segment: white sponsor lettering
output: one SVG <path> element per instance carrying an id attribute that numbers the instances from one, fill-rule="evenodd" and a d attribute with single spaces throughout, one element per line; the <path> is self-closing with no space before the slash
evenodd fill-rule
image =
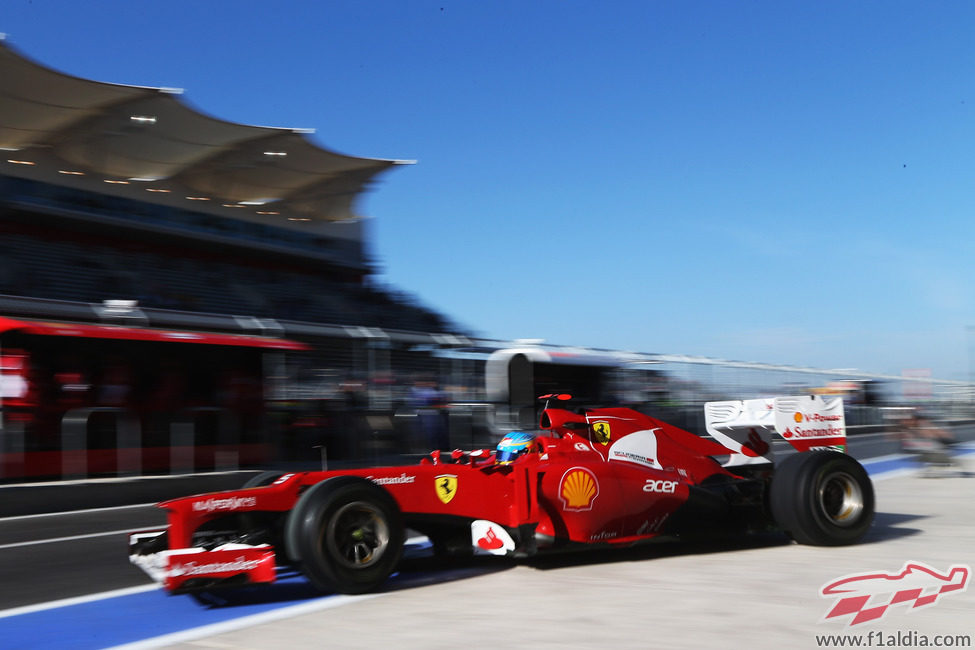
<path id="1" fill-rule="evenodd" d="M 617 537 L 618 533 L 614 531 L 602 531 L 598 533 L 591 536 L 590 539 L 592 541 L 598 541 L 603 540 L 612 539 Z"/>
<path id="2" fill-rule="evenodd" d="M 182 564 L 177 564 L 171 567 L 169 573 L 171 577 L 191 576 L 232 572 L 239 572 L 250 571 L 258 568 L 260 564 L 260 560 L 246 560 L 242 556 L 232 561 L 201 564 L 194 562 L 189 562 Z"/>
<path id="3" fill-rule="evenodd" d="M 656 429 L 638 431 L 622 436 L 610 447 L 608 460 L 634 463 L 657 469 L 661 469 L 656 456 L 657 448 Z"/>
<path id="4" fill-rule="evenodd" d="M 663 515 L 659 516 L 651 522 L 648 520 L 643 523 L 637 531 L 636 535 L 643 535 L 658 531 L 669 516 L 669 513 L 664 513 Z"/>
<path id="5" fill-rule="evenodd" d="M 678 481 L 661 480 L 647 479 L 646 483 L 643 487 L 643 492 L 654 493 L 660 493 L 671 494 L 675 493 Z"/>
<path id="6" fill-rule="evenodd" d="M 416 477 L 413 475 L 406 475 L 405 472 L 398 476 L 388 477 L 375 477 L 369 476 L 368 479 L 379 485 L 404 484 L 411 484 L 415 482 Z"/>
<path id="7" fill-rule="evenodd" d="M 198 512 L 231 511 L 241 509 L 254 507 L 257 503 L 256 497 L 229 497 L 225 498 L 209 498 L 205 500 L 193 502 L 192 507 L 193 511 Z"/>
<path id="8" fill-rule="evenodd" d="M 612 457 L 615 460 L 625 460 L 653 467 L 656 462 L 653 458 L 635 453 L 627 451 L 613 450 Z"/>

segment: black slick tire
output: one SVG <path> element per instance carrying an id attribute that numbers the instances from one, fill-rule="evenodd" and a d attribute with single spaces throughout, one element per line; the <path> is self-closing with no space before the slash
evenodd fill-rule
<path id="1" fill-rule="evenodd" d="M 875 514 L 875 498 L 872 482 L 861 464 L 851 457 L 838 451 L 818 450 L 787 456 L 776 468 L 770 485 L 769 506 L 775 523 L 799 543 L 812 545 L 833 546 L 852 544 L 860 541 L 869 530 Z"/>
<path id="2" fill-rule="evenodd" d="M 285 526 L 285 548 L 288 555 L 315 586 L 321 590 L 352 594 L 373 591 L 388 579 L 398 564 L 402 554 L 405 533 L 399 508 L 387 491 L 366 479 L 349 475 L 332 478 L 312 486 L 300 498 L 288 516 Z"/>
<path id="3" fill-rule="evenodd" d="M 243 484 L 242 488 L 244 489 L 256 487 L 263 487 L 271 484 L 285 474 L 279 471 L 269 470 L 270 471 L 265 471 L 251 477 Z"/>

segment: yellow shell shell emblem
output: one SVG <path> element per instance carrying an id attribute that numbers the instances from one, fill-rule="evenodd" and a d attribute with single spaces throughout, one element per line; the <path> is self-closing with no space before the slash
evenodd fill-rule
<path id="1" fill-rule="evenodd" d="M 583 511 L 590 510 L 599 491 L 597 479 L 589 470 L 579 467 L 569 469 L 562 477 L 559 490 L 560 497 L 563 503 L 563 509 L 570 511 Z"/>
<path id="2" fill-rule="evenodd" d="M 803 414 L 800 412 L 796 412 L 794 415 L 794 421 L 797 423 L 801 423 L 803 420 Z"/>

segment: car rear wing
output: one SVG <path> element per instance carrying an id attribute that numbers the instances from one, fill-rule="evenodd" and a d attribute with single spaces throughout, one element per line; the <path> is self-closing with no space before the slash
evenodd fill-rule
<path id="1" fill-rule="evenodd" d="M 705 423 L 707 432 L 717 441 L 734 453 L 726 465 L 738 465 L 773 461 L 772 442 L 780 438 L 800 452 L 823 448 L 845 451 L 846 429 L 842 397 L 800 396 L 709 402 L 705 404 Z"/>

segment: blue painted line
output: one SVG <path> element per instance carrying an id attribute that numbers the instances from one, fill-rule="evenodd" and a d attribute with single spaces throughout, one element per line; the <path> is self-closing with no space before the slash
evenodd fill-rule
<path id="1" fill-rule="evenodd" d="M 6 649 L 58 648 L 68 650 L 93 650 L 134 643 L 261 614 L 288 607 L 344 598 L 335 594 L 324 595 L 301 575 L 293 571 L 280 570 L 276 582 L 217 591 L 200 595 L 170 595 L 161 589 L 117 596 L 0 618 L 0 646 Z M 406 576 L 394 575 L 387 585 L 387 591 L 463 577 L 471 571 L 447 571 L 433 576 L 423 573 Z M 432 547 L 428 542 L 406 545 L 404 558 L 415 558 L 430 554 Z"/>
<path id="2" fill-rule="evenodd" d="M 924 468 L 924 464 L 919 461 L 915 455 L 909 454 L 900 454 L 876 459 L 868 459 L 860 461 L 871 477 L 881 477 L 885 474 L 904 471 L 916 471 Z M 970 455 L 975 454 L 975 446 L 970 442 L 954 446 L 951 450 L 951 455 L 956 458 L 963 458 Z"/>
<path id="3" fill-rule="evenodd" d="M 911 456 L 905 455 L 876 460 L 870 460 L 862 461 L 861 463 L 867 471 L 869 475 L 874 476 L 894 471 L 918 469 L 922 466 Z"/>
<path id="4" fill-rule="evenodd" d="M 311 600 L 334 597 L 324 596 L 303 579 L 291 577 L 259 589 L 247 587 L 220 595 L 207 602 L 188 596 L 170 596 L 161 590 L 116 597 L 0 619 L 0 637 L 5 648 L 61 648 L 73 650 L 92 650 L 114 646 L 221 622 Z"/>

